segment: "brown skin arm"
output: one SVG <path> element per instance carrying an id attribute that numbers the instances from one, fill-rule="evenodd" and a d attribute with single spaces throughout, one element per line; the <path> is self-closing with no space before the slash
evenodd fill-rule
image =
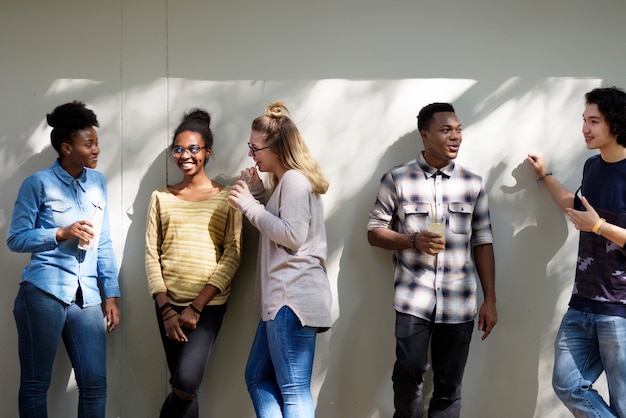
<path id="1" fill-rule="evenodd" d="M 397 250 L 412 249 L 435 256 L 436 252 L 431 251 L 436 249 L 437 244 L 443 244 L 444 240 L 441 240 L 441 235 L 432 232 L 424 231 L 416 234 L 414 244 L 412 234 L 404 234 L 385 228 L 376 228 L 368 232 L 368 241 L 371 246 L 378 247 L 389 250 Z"/>
<path id="2" fill-rule="evenodd" d="M 107 331 L 110 333 L 114 331 L 117 327 L 120 321 L 120 311 L 118 303 L 118 297 L 112 297 L 105 300 L 105 310 L 107 325 Z"/>
<path id="3" fill-rule="evenodd" d="M 484 301 L 479 310 L 478 323 L 478 329 L 483 332 L 482 340 L 485 340 L 489 335 L 497 322 L 496 298 L 495 285 L 495 259 L 492 244 L 484 244 L 473 247 L 473 251 L 476 268 L 481 283 L 484 299 Z"/>
<path id="4" fill-rule="evenodd" d="M 166 310 L 164 316 L 164 324 L 166 335 L 171 340 L 182 342 L 187 342 L 188 340 L 182 328 L 195 329 L 200 315 L 190 307 L 186 307 L 180 315 L 174 315 L 174 311 Z M 200 294 L 192 302 L 195 307 L 200 311 L 205 307 L 212 298 L 220 292 L 218 288 L 212 285 L 207 284 Z M 159 308 L 169 302 L 165 291 L 155 295 L 154 298 Z"/>
<path id="5" fill-rule="evenodd" d="M 212 285 L 207 284 L 201 293 L 196 297 L 192 303 L 197 310 L 202 311 L 209 301 L 220 292 L 218 288 Z M 181 326 L 192 330 L 196 328 L 200 315 L 190 307 L 186 307 L 181 313 L 180 322 Z"/>
<path id="6" fill-rule="evenodd" d="M 74 223 L 65 227 L 59 228 L 56 230 L 55 237 L 57 242 L 69 239 L 73 237 L 83 240 L 88 241 L 94 237 L 93 225 L 90 221 L 84 220 L 74 222 Z"/>

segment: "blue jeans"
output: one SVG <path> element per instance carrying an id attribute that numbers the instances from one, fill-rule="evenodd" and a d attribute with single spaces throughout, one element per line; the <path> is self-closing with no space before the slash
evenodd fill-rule
<path id="1" fill-rule="evenodd" d="M 428 356 L 428 347 L 431 346 L 431 360 L 433 372 L 433 392 L 428 411 L 429 417 L 446 418 L 459 417 L 461 408 L 461 386 L 474 325 L 474 321 L 457 324 L 441 324 L 396 311 L 396 357 L 392 377 L 394 393 L 395 418 L 421 418 L 423 407 L 423 374 L 429 369 Z"/>
<path id="2" fill-rule="evenodd" d="M 315 409 L 310 388 L 317 330 L 315 327 L 302 326 L 298 318 L 289 307 L 285 306 L 280 309 L 274 320 L 259 323 L 245 371 L 245 380 L 258 418 L 314 418 Z"/>
<path id="3" fill-rule="evenodd" d="M 14 306 L 14 316 L 17 326 L 20 367 L 19 411 L 21 417 L 36 418 L 47 417 L 47 391 L 50 385 L 54 359 L 61 337 L 66 348 L 74 370 L 79 392 L 78 418 L 104 418 L 106 403 L 106 333 L 102 309 L 100 305 L 81 308 L 74 303 L 68 305 L 64 303 L 28 282 L 22 282 Z"/>
<path id="4" fill-rule="evenodd" d="M 626 418 L 626 318 L 588 313 L 570 308 L 564 316 L 555 341 L 555 359 L 552 385 L 558 397 L 576 417 L 615 417 Z M 609 405 L 592 386 L 604 370 L 606 375 L 609 392 Z"/>
<path id="5" fill-rule="evenodd" d="M 213 345 L 221 328 L 222 323 L 226 310 L 226 304 L 205 306 L 200 315 L 197 326 L 194 330 L 183 329 L 188 339 L 185 343 L 173 341 L 166 337 L 161 312 L 155 303 L 156 314 L 162 341 L 171 378 L 170 382 L 173 389 L 191 398 L 191 400 L 182 399 L 172 392 L 166 398 L 161 409 L 160 418 L 198 418 L 198 406 L 197 395 Z M 177 312 L 182 312 L 185 307 L 173 306 Z"/>

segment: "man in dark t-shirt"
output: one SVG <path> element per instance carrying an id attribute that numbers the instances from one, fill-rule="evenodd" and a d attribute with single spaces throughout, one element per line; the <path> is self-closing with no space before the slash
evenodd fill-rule
<path id="1" fill-rule="evenodd" d="M 568 191 L 547 169 L 541 154 L 529 154 L 527 160 L 538 176 L 537 182 L 545 184 L 555 202 L 563 209 L 580 234 L 574 289 L 555 341 L 555 359 L 552 384 L 557 395 L 574 416 L 626 417 L 626 323 L 626 94 L 621 88 L 595 88 L 586 94 L 582 132 L 588 149 L 597 149 L 601 153 L 588 159 L 584 165 L 581 187 L 574 193 Z M 592 386 L 603 372 L 607 375 L 610 399 L 606 401 Z"/>

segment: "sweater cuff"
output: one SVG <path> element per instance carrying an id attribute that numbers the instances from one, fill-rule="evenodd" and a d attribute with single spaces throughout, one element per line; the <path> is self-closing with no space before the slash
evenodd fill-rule
<path id="1" fill-rule="evenodd" d="M 255 198 L 252 194 L 247 194 L 237 200 L 237 205 L 240 210 L 245 214 L 248 209 L 254 205 L 257 204 L 257 200 Z"/>

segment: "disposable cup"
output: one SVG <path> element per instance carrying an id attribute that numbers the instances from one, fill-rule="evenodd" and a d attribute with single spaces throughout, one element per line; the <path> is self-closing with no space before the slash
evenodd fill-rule
<path id="1" fill-rule="evenodd" d="M 102 224 L 104 212 L 104 202 L 99 202 L 91 215 L 88 220 L 93 224 L 94 236 L 91 240 L 79 240 L 78 248 L 82 250 L 93 250 L 95 242 L 99 239 L 101 226 Z"/>
<path id="2" fill-rule="evenodd" d="M 431 246 L 431 251 L 437 253 L 442 252 L 445 248 L 445 224 L 438 222 L 430 222 L 427 227 L 429 232 L 432 232 L 441 235 L 440 239 L 444 241 L 443 245 L 438 244 L 432 247 Z"/>

